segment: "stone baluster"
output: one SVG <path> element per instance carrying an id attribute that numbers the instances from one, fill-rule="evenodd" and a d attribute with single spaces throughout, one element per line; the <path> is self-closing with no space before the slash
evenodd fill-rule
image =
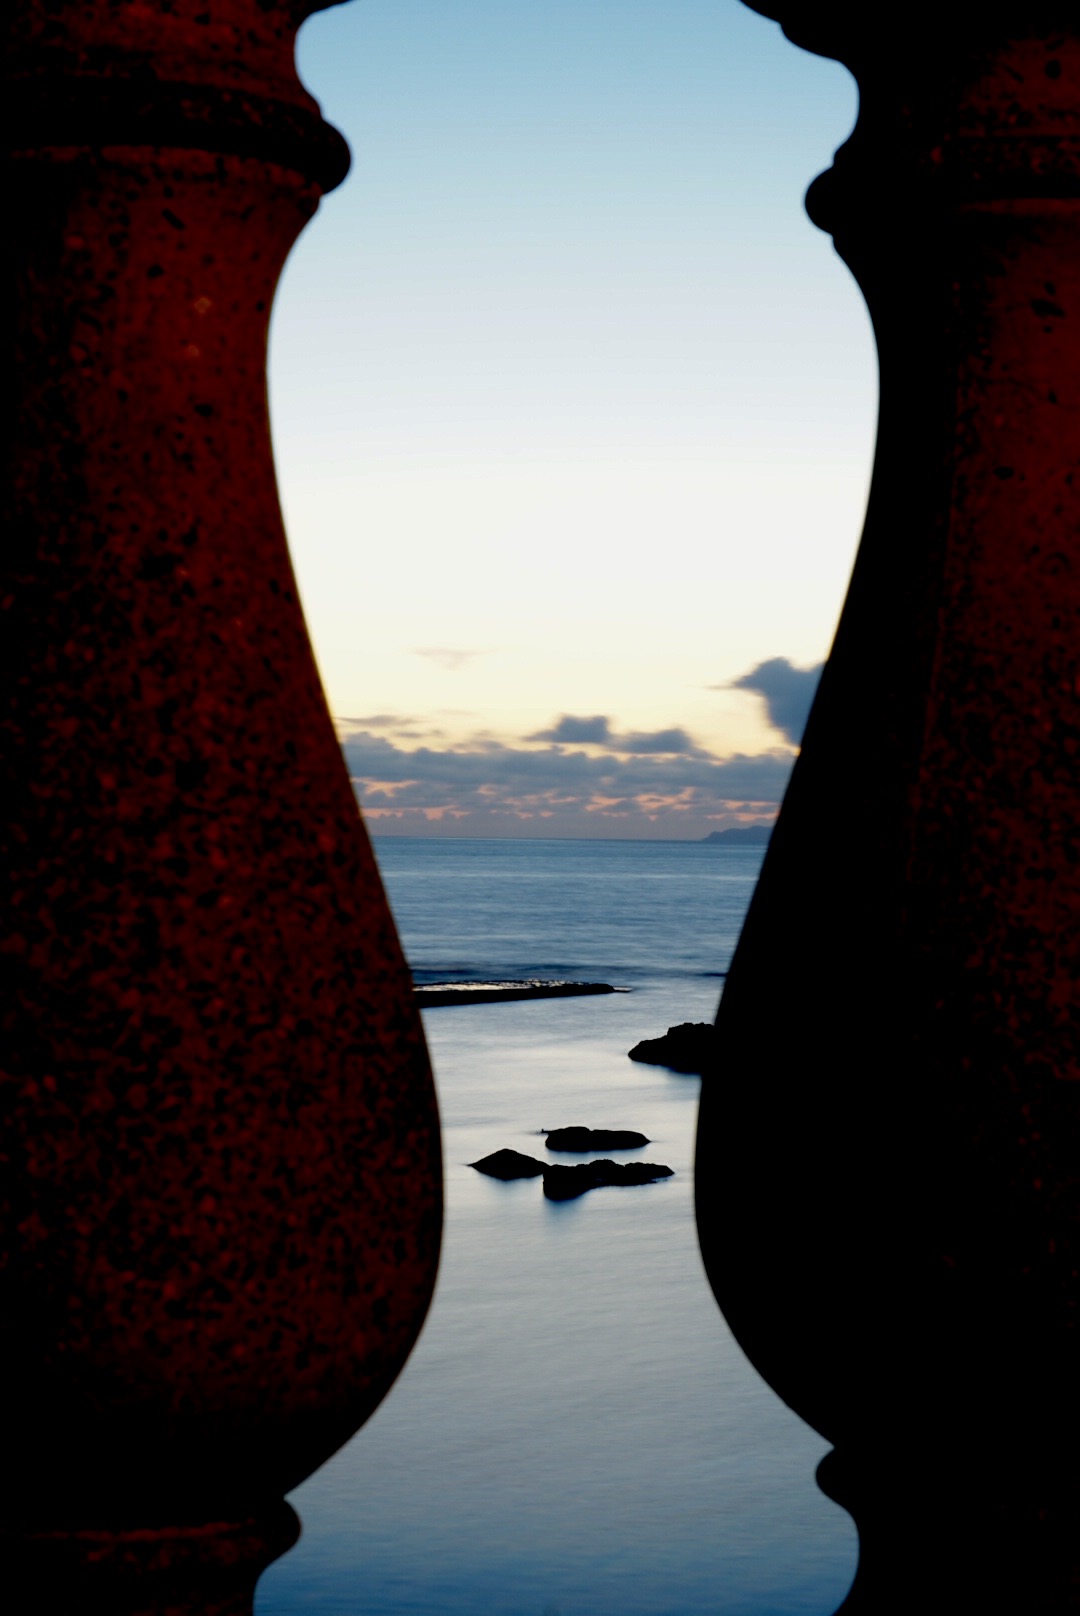
<path id="1" fill-rule="evenodd" d="M 719 1011 L 719 1067 L 703 1088 L 698 1157 L 699 1232 L 720 1306 L 754 1362 L 785 1399 L 833 1443 L 820 1483 L 855 1515 L 862 1547 L 857 1580 L 842 1610 L 850 1616 L 1004 1610 L 1039 1616 L 1078 1608 L 1076 1345 L 1080 1063 L 1080 28 L 1076 6 L 1012 0 L 876 7 L 843 0 L 761 0 L 797 44 L 847 63 L 860 83 L 858 125 L 807 201 L 856 275 L 872 315 L 881 363 L 879 439 L 866 526 L 842 620 Z"/>
<path id="2" fill-rule="evenodd" d="M 0 1157 L 0 1357 L 6 1394 L 3 1519 L 7 1574 L 30 1577 L 34 1611 L 221 1615 L 248 1612 L 257 1574 L 296 1534 L 282 1496 L 345 1441 L 378 1403 L 405 1360 L 431 1297 L 440 1231 L 440 1153 L 433 1088 L 409 979 L 321 693 L 290 569 L 276 496 L 265 396 L 265 335 L 276 281 L 293 240 L 349 163 L 346 149 L 294 74 L 294 32 L 317 0 L 13 0 L 7 11 L 6 96 L 15 136 L 8 189 L 18 394 L 10 413 L 13 452 L 0 584 L 2 619 L 3 1142 Z"/>

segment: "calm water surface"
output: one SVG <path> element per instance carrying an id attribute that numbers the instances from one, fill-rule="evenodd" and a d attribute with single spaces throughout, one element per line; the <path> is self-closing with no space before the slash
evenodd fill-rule
<path id="1" fill-rule="evenodd" d="M 734 1344 L 708 1290 L 697 1251 L 692 1204 L 693 1135 L 699 1081 L 629 1062 L 628 1047 L 680 1020 L 710 1020 L 761 860 L 761 850 L 685 843 L 470 841 L 383 838 L 375 845 L 403 941 L 418 981 L 547 975 L 606 981 L 631 991 L 604 997 L 438 1008 L 425 1013 L 444 1126 L 447 1222 L 438 1290 L 422 1336 L 398 1382 L 366 1427 L 291 1498 L 305 1525 L 301 1543 L 261 1579 L 256 1616 L 718 1616 L 829 1616 L 850 1586 L 857 1551 L 851 1520 L 815 1489 L 812 1472 L 827 1446 L 768 1391 Z M 573 1203 L 545 1203 L 539 1180 L 499 1184 L 465 1165 L 504 1145 L 545 1158 L 540 1129 L 572 1124 L 638 1128 L 654 1142 L 641 1155 L 673 1167 L 676 1176 L 653 1186 L 595 1191 Z"/>

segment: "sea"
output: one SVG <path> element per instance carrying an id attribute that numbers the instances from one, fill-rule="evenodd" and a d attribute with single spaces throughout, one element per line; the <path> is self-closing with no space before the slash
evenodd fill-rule
<path id="1" fill-rule="evenodd" d="M 814 1472 L 828 1445 L 779 1400 L 740 1352 L 710 1294 L 697 1247 L 693 1208 L 694 1129 L 701 1080 L 628 1060 L 630 1046 L 680 1022 L 711 1021 L 764 853 L 760 847 L 685 842 L 381 837 L 374 846 L 406 954 L 418 983 L 542 978 L 605 982 L 624 991 L 607 995 L 438 1006 L 423 1012 L 443 1124 L 447 1222 L 437 1290 L 419 1342 L 387 1398 L 362 1430 L 290 1497 L 304 1524 L 301 1542 L 263 1575 L 255 1616 L 731 1616 L 831 1616 L 851 1586 L 858 1549 L 853 1522 L 815 1487 Z M 651 1144 L 630 1155 L 671 1166 L 674 1176 L 646 1186 L 599 1188 L 567 1203 L 545 1200 L 540 1179 L 500 1183 L 468 1165 L 504 1146 L 551 1161 L 540 1130 L 572 1125 L 640 1130 Z"/>

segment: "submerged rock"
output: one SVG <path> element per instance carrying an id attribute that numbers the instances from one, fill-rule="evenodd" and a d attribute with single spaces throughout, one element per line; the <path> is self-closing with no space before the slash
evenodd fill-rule
<path id="1" fill-rule="evenodd" d="M 555 1200 L 565 1200 L 577 1197 L 594 1188 L 615 1185 L 634 1185 L 647 1184 L 672 1175 L 674 1171 L 667 1166 L 651 1163 L 616 1163 L 605 1158 L 594 1162 L 571 1165 L 558 1164 L 545 1167 L 543 1177 L 544 1197 Z"/>
<path id="2" fill-rule="evenodd" d="M 715 1026 L 710 1023 L 688 1023 L 672 1027 L 661 1037 L 641 1041 L 629 1051 L 629 1058 L 639 1062 L 663 1066 L 681 1073 L 702 1074 L 710 1070 L 716 1049 Z"/>
<path id="3" fill-rule="evenodd" d="M 544 1163 L 523 1153 L 505 1147 L 474 1163 L 467 1164 L 485 1174 L 505 1181 L 539 1176 L 547 1170 Z"/>
<path id="4" fill-rule="evenodd" d="M 573 1153 L 603 1150 L 621 1150 L 639 1148 L 651 1142 L 644 1134 L 629 1130 L 592 1129 L 579 1126 L 574 1126 L 545 1131 L 547 1148 L 552 1151 Z"/>

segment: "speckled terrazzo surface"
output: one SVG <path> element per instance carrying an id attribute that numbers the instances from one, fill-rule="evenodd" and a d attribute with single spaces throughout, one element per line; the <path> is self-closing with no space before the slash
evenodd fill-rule
<path id="1" fill-rule="evenodd" d="M 966 1609 L 1076 1610 L 1077 1275 L 1080 1263 L 1080 713 L 1076 658 L 1080 637 L 1080 31 L 1065 7 L 955 4 L 891 9 L 886 30 L 865 6 L 770 5 L 798 37 L 841 57 L 859 77 L 860 119 L 831 170 L 811 187 L 807 206 L 854 270 L 873 316 L 881 367 L 881 423 L 866 528 L 843 617 L 719 1008 L 716 1082 L 703 1087 L 697 1185 L 702 1250 L 726 1318 L 769 1383 L 836 1445 L 821 1484 L 856 1516 L 864 1559 L 847 1614 Z"/>
<path id="2" fill-rule="evenodd" d="M 3 574 L 4 640 L 15 653 L 3 695 L 4 1111 L 0 1315 L 5 1371 L 20 1400 L 8 1471 L 16 1513 L 87 1527 L 236 1518 L 299 1481 L 367 1417 L 406 1357 L 433 1288 L 440 1224 L 440 1146 L 432 1083 L 409 982 L 322 697 L 298 605 L 278 512 L 265 405 L 265 339 L 274 285 L 292 241 L 314 210 L 337 136 L 300 137 L 318 122 L 292 71 L 292 36 L 309 6 L 117 4 L 16 6 L 18 96 L 39 109 L 14 168 L 21 243 L 17 471 Z M 259 157 L 260 123 L 173 91 L 185 82 L 235 98 L 258 91 L 273 161 Z M 170 146 L 152 124 L 146 76 L 171 84 Z M 64 107 L 99 108 L 75 139 Z"/>

